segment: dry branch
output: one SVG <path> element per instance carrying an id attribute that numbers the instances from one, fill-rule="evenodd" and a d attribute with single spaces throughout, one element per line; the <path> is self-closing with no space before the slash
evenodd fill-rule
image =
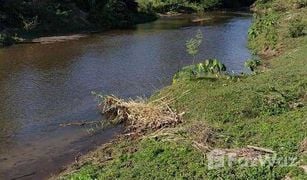
<path id="1" fill-rule="evenodd" d="M 97 124 L 101 122 L 99 121 L 85 121 L 81 122 L 74 122 L 66 123 L 62 123 L 59 125 L 60 127 L 73 126 L 83 126 L 91 124 Z"/>

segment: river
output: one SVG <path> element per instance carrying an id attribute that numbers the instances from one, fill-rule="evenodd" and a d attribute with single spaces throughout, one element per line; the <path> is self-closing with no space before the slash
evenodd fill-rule
<path id="1" fill-rule="evenodd" d="M 153 22 L 139 25 L 129 30 L 115 30 L 89 36 L 76 41 L 72 41 L 50 44 L 26 44 L 0 49 L 0 179 L 41 179 L 59 171 L 76 157 L 108 141 L 121 131 L 120 127 L 92 132 L 93 127 L 71 126 L 61 127 L 62 123 L 100 120 L 101 116 L 97 110 L 97 103 L 91 92 L 95 91 L 105 94 L 113 94 L 124 98 L 147 97 L 156 91 L 171 83 L 173 74 L 185 65 L 191 64 L 192 60 L 185 51 L 185 41 L 194 36 L 199 28 L 202 32 L 204 37 L 197 59 L 216 58 L 222 61 L 227 67 L 229 71 L 240 72 L 244 71 L 244 61 L 252 56 L 247 48 L 247 31 L 253 16 L 243 13 L 215 12 L 205 14 L 206 20 L 194 23 L 191 21 L 195 18 L 191 15 L 186 15 L 175 17 L 165 17 Z"/>

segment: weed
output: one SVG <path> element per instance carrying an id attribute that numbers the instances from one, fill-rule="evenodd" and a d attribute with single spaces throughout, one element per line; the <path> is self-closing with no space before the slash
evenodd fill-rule
<path id="1" fill-rule="evenodd" d="M 203 37 L 202 33 L 199 29 L 198 31 L 194 38 L 192 38 L 186 42 L 186 50 L 188 54 L 192 56 L 193 60 L 193 65 L 195 61 L 195 56 L 198 54 L 200 45 L 201 45 Z"/>

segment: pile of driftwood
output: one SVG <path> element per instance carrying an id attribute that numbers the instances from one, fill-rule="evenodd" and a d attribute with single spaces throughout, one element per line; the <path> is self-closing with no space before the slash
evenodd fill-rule
<path id="1" fill-rule="evenodd" d="M 101 104 L 100 105 L 101 113 L 105 116 L 107 120 L 113 124 L 124 124 L 126 128 L 127 132 L 139 133 L 143 133 L 149 131 L 154 131 L 162 128 L 173 127 L 177 125 L 182 122 L 182 115 L 184 114 L 179 114 L 175 111 L 171 109 L 167 103 L 159 102 L 151 103 L 146 101 L 142 99 L 125 101 L 125 100 L 118 98 L 114 96 L 105 96 Z"/>

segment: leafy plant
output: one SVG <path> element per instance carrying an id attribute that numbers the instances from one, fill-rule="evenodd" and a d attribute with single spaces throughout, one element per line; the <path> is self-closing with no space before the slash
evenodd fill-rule
<path id="1" fill-rule="evenodd" d="M 245 63 L 245 67 L 249 68 L 253 73 L 260 64 L 261 66 L 261 61 L 258 59 L 250 59 L 252 60 L 247 60 Z"/>
<path id="2" fill-rule="evenodd" d="M 211 9 L 222 5 L 222 1 L 220 0 L 202 0 L 202 3 L 201 3 L 204 9 Z"/>
<path id="3" fill-rule="evenodd" d="M 216 59 L 209 59 L 202 63 L 197 64 L 192 68 L 192 72 L 193 76 L 197 78 L 201 78 L 205 77 L 209 75 L 216 74 L 220 74 L 222 72 L 226 71 L 226 66 L 218 60 Z"/>
<path id="4" fill-rule="evenodd" d="M 29 31 L 37 27 L 38 23 L 38 16 L 36 16 L 32 18 L 27 19 L 25 18 L 21 15 L 20 16 L 20 17 L 22 20 L 24 30 Z"/>
<path id="5" fill-rule="evenodd" d="M 278 35 L 277 28 L 278 24 L 279 16 L 280 15 L 275 12 L 273 12 L 268 14 L 256 15 L 254 18 L 254 22 L 250 28 L 248 32 L 249 42 L 249 47 L 255 51 L 256 53 L 267 49 L 276 49 L 277 44 L 278 40 Z"/>
<path id="6" fill-rule="evenodd" d="M 198 54 L 200 45 L 201 45 L 203 37 L 202 33 L 199 29 L 198 31 L 194 38 L 192 38 L 186 42 L 186 49 L 187 53 L 193 57 L 193 63 L 194 65 L 196 55 Z"/>

